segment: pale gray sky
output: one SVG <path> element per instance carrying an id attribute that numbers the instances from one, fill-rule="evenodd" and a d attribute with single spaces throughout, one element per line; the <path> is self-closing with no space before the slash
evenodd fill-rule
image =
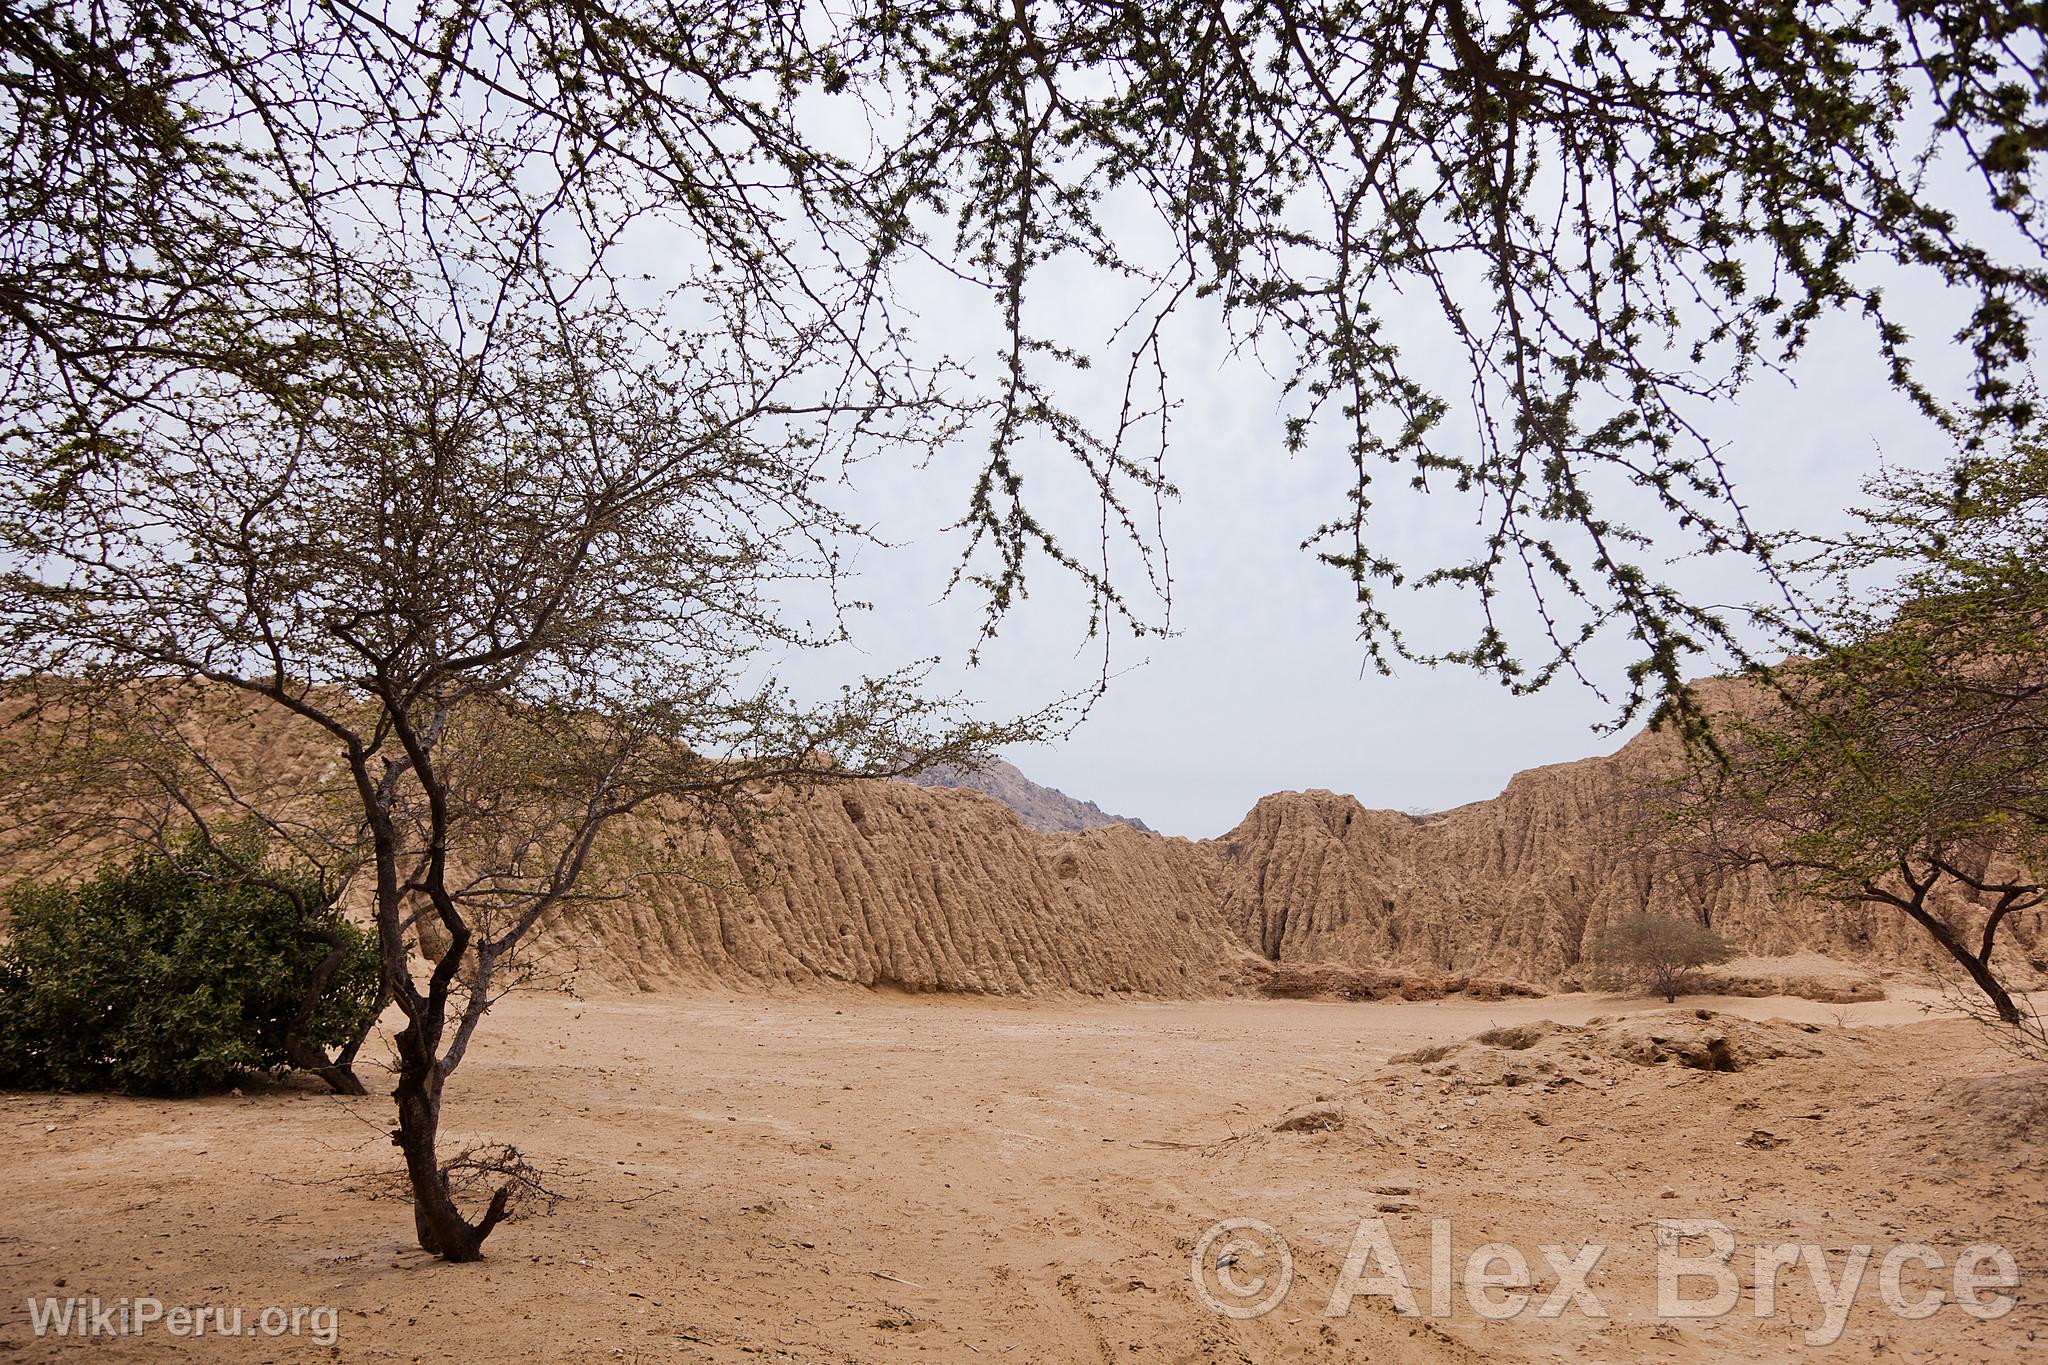
<path id="1" fill-rule="evenodd" d="M 1172 639 L 1112 640 L 1113 683 L 1084 725 L 1063 741 L 1006 753 L 1031 777 L 1172 834 L 1208 838 L 1228 831 L 1264 793 L 1328 787 L 1376 807 L 1440 809 L 1494 796 L 1517 770 L 1613 749 L 1625 736 L 1599 732 L 1619 706 L 1567 677 L 1526 698 L 1466 670 L 1409 666 L 1390 679 L 1365 668 L 1348 580 L 1299 547 L 1318 525 L 1342 514 L 1350 462 L 1335 436 L 1319 436 L 1297 457 L 1283 452 L 1280 387 L 1248 358 L 1230 358 L 1216 317 L 1191 310 L 1167 330 L 1167 353 L 1180 400 L 1167 472 L 1182 494 L 1164 510 L 1173 581 Z M 936 679 L 1006 713 L 1025 712 L 1094 681 L 1101 667 L 1100 645 L 1085 638 L 1086 602 L 1046 564 L 977 670 L 956 667 L 974 641 L 981 604 L 969 593 L 939 601 L 962 542 L 943 529 L 960 516 L 984 450 L 979 433 L 923 470 L 881 457 L 860 465 L 845 504 L 898 547 L 862 556 L 853 590 L 878 606 L 856 625 L 859 647 L 802 660 L 791 675 L 801 690 L 935 654 L 949 661 Z M 1716 443 L 1758 528 L 1820 530 L 1840 525 L 1879 461 L 1924 468 L 1948 456 L 1945 438 L 1887 385 L 1864 322 L 1824 318 L 1791 375 L 1758 374 L 1740 399 L 1688 414 Z M 1116 408 L 1127 350 L 1103 345 L 1136 296 L 1058 262 L 1039 277 L 1028 322 L 1097 358 L 1061 395 L 1098 422 Z M 995 322 L 988 298 L 936 274 L 903 290 L 924 342 L 987 369 Z M 1941 343 L 1961 319 L 1956 300 L 1921 278 L 1886 279 L 1887 304 L 1920 338 L 1921 377 L 1946 394 L 1966 393 L 1967 355 Z M 1436 492 L 1377 522 L 1380 544 L 1411 561 L 1419 549 L 1462 560 L 1474 544 L 1476 508 L 1468 498 Z M 1447 342 L 1433 301 L 1376 300 L 1390 333 L 1419 374 L 1456 402 L 1469 391 L 1463 353 Z M 1099 504 L 1057 452 L 1025 451 L 1032 507 L 1082 546 L 1094 540 Z M 1703 600 L 1742 604 L 1765 594 L 1748 562 L 1684 562 L 1672 571 Z M 1424 644 L 1469 643 L 1469 601 L 1396 602 L 1397 620 Z M 1616 684 L 1633 653 L 1610 640 L 1587 659 L 1598 680 Z M 1157 230 L 1148 213 L 1125 214 L 1104 210 L 1119 232 Z M 1966 210 L 1981 185 L 1927 186 Z M 1126 571 L 1121 580 L 1150 609 L 1140 576 Z M 1472 418 L 1454 410 L 1445 428 L 1463 436 Z"/>
<path id="2" fill-rule="evenodd" d="M 1206 838 L 1228 831 L 1265 792 L 1322 787 L 1352 794 L 1371 807 L 1440 809 L 1494 795 L 1517 770 L 1611 750 L 1623 737 L 1595 732 L 1616 708 L 1568 678 L 1523 699 L 1468 671 L 1407 667 L 1391 679 L 1363 669 L 1347 581 L 1297 547 L 1316 525 L 1341 509 L 1342 452 L 1325 443 L 1291 459 L 1280 448 L 1275 386 L 1250 365 L 1222 362 L 1213 328 L 1191 321 L 1180 360 L 1184 400 L 1168 469 L 1183 493 L 1165 512 L 1174 583 L 1173 639 L 1113 642 L 1114 683 L 1079 730 L 1058 744 L 1017 748 L 1006 754 L 1033 778 L 1175 834 Z M 1876 461 L 1927 465 L 1945 454 L 1938 433 L 1889 390 L 1853 325 L 1828 324 L 1791 382 L 1764 376 L 1744 400 L 1703 415 L 1763 527 L 1817 529 L 1838 524 Z M 838 656 L 832 667 L 872 667 L 932 653 L 957 660 L 973 641 L 974 601 L 938 602 L 957 545 L 941 529 L 958 515 L 977 449 L 966 449 L 925 471 L 866 464 L 855 503 L 901 549 L 864 558 L 856 590 L 879 604 L 858 626 L 862 657 Z M 1032 599 L 1012 615 L 981 667 L 941 675 L 996 709 L 1025 710 L 1093 679 L 1101 664 L 1077 599 L 1047 570 Z M 1467 501 L 1430 498 L 1408 522 L 1384 527 L 1396 547 L 1465 534 L 1474 514 Z M 1681 566 L 1686 577 L 1725 601 L 1753 600 L 1761 589 L 1742 564 Z M 1044 503 L 1086 531 L 1095 506 L 1084 490 L 1055 490 Z M 1627 651 L 1612 647 L 1595 657 L 1616 680 Z M 1426 636 L 1432 617 L 1410 606 L 1406 623 Z"/>

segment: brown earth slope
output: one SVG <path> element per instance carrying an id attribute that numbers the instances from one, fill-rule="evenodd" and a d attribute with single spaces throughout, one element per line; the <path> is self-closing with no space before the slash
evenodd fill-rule
<path id="1" fill-rule="evenodd" d="M 1922 931 L 1884 908 L 1786 903 L 1761 876 L 1709 874 L 1637 853 L 1629 837 L 1643 780 L 1667 769 L 1675 754 L 1668 739 L 1642 733 L 1615 754 L 1523 772 L 1496 798 L 1425 817 L 1365 809 L 1353 798 L 1322 791 L 1268 795 L 1222 839 L 1194 842 L 1111 827 L 1060 835 L 1034 834 L 991 800 L 888 783 L 795 801 L 757 840 L 771 864 L 747 868 L 763 888 L 719 908 L 699 893 L 649 905 L 626 922 L 560 932 L 603 977 L 646 985 L 674 976 L 797 983 L 808 978 L 1009 994 L 1065 989 L 1187 995 L 1257 982 L 1246 959 L 1573 984 L 1580 979 L 1586 944 L 1613 918 L 1645 910 L 1706 919 L 1750 955 L 1820 954 L 1877 968 L 1940 966 Z"/>
<path id="2" fill-rule="evenodd" d="M 1071 992 L 1182 997 L 1260 989 L 1261 961 L 1312 979 L 1328 965 L 1571 984 L 1578 977 L 1585 944 L 1609 919 L 1646 908 L 1704 918 L 1750 954 L 1819 953 L 1872 966 L 1920 967 L 1933 961 L 1921 932 L 1887 910 L 1786 905 L 1759 878 L 1704 876 L 1632 853 L 1627 835 L 1640 782 L 1672 762 L 1671 742 L 1645 733 L 1614 754 L 1520 773 L 1498 797 L 1426 817 L 1371 810 L 1329 791 L 1266 796 L 1228 836 L 1199 843 L 1116 825 L 1069 833 L 1036 833 L 998 800 L 972 792 L 877 781 L 786 798 L 761 820 L 749 845 L 695 834 L 735 875 L 718 888 L 683 879 L 646 879 L 638 896 L 546 927 L 542 945 L 587 983 L 644 989 L 695 983 L 774 987 L 818 982 L 1009 995 Z M 333 767 L 313 737 L 239 708 L 217 728 L 216 762 L 248 772 L 318 774 Z M 2013 931 L 2021 949 L 2042 956 L 2048 947 L 2023 924 Z M 20 855 L 0 873 L 30 871 Z M 670 823 L 648 832 L 666 841 L 676 830 Z"/>
<path id="3" fill-rule="evenodd" d="M 1070 836 L 1029 831 L 998 800 L 974 793 L 874 781 L 790 798 L 756 824 L 748 845 L 713 836 L 708 851 L 739 871 L 727 886 L 715 889 L 685 880 L 656 883 L 628 908 L 585 911 L 577 919 L 548 926 L 545 942 L 558 954 L 573 955 L 581 974 L 645 989 L 673 983 L 801 984 L 815 982 L 1012 995 L 1065 991 L 1190 996 L 1216 992 L 1221 961 L 1237 951 L 1214 905 L 1215 859 L 1203 847 L 1114 825 Z"/>
<path id="4" fill-rule="evenodd" d="M 1526 771 L 1490 800 L 1423 817 L 1364 809 L 1355 799 L 1323 791 L 1268 795 L 1217 846 L 1225 872 L 1218 897 L 1232 929 L 1271 961 L 1332 960 L 1406 968 L 1482 972 L 1548 982 L 1570 979 L 1590 939 L 1613 918 L 1646 910 L 1704 920 L 1749 953 L 1771 955 L 1816 951 L 1838 958 L 1891 966 L 1931 966 L 1938 951 L 1918 928 L 1888 909 L 1785 902 L 1761 875 L 1704 874 L 1635 852 L 1629 836 L 1638 785 L 1665 760 L 1663 739 L 1643 734 L 1614 755 Z"/>

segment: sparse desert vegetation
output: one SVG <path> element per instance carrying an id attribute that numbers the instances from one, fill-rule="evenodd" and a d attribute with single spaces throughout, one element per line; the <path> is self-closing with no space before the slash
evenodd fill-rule
<path id="1" fill-rule="evenodd" d="M 2048 1329 L 2048 434 L 2035 358 L 2048 292 L 2048 14 L 1993 0 L 1785 0 L 1781 4 L 990 0 L 427 0 L 371 7 L 321 0 L 12 0 L 0 19 L 0 1353 L 16 1358 L 583 1360 L 2033 1360 Z M 1008 759 L 1122 725 L 1111 808 L 1036 784 Z M 1390 702 L 1398 670 L 1499 686 Z"/>

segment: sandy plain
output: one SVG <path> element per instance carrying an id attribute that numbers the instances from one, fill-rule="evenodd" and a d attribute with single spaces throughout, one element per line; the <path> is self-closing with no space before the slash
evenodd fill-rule
<path id="1" fill-rule="evenodd" d="M 2048 1084 L 1964 1022 L 1927 1018 L 1917 996 L 1840 1007 L 1790 998 L 1683 1000 L 1683 1008 L 1794 1022 L 1777 1030 L 1807 1052 L 1721 1072 L 1595 1056 L 1578 1079 L 1480 1085 L 1390 1057 L 1514 1025 L 1662 1011 L 1662 1003 L 1582 995 L 1496 1002 L 1008 1001 L 847 991 L 781 996 L 512 997 L 497 1005 L 448 1095 L 448 1144 L 511 1140 L 542 1165 L 561 1200 L 502 1226 L 481 1265 L 441 1265 L 413 1249 L 382 1094 L 351 1101 L 289 1087 L 180 1103 L 98 1096 L 0 1094 L 0 1358 L 436 1361 L 929 1361 L 2024 1360 L 2048 1356 Z M 1294 1275 L 1285 1300 L 1258 1318 L 1232 1318 L 1201 1301 L 1191 1260 L 1204 1231 L 1224 1218 L 1258 1219 L 1286 1239 Z M 1656 1219 L 1720 1221 L 1736 1239 L 1737 1306 L 1711 1319 L 1657 1316 Z M 244 1309 L 248 1335 L 36 1337 L 27 1305 L 46 1296 Z M 1983 1321 L 1952 1301 L 1915 1320 L 1890 1311 L 1878 1284 L 1882 1258 L 1908 1242 L 1934 1247 L 1944 1267 L 1912 1263 L 1902 1294 L 1952 1293 L 1957 1252 L 1995 1242 L 2012 1255 L 2021 1283 L 2004 1315 Z M 1431 1224 L 1447 1218 L 1455 1267 L 1486 1242 L 1513 1246 L 1531 1266 L 1531 1304 L 1515 1317 L 1485 1317 L 1460 1283 L 1431 1309 Z M 1774 1313 L 1756 1315 L 1755 1248 L 1812 1242 L 1837 1290 L 1857 1245 L 1874 1249 L 1835 1342 L 1807 1344 L 1826 1316 L 1805 1265 L 1780 1271 Z M 1377 1219 L 1414 1285 L 1422 1317 L 1365 1293 L 1333 1315 L 1333 1290 L 1363 1220 Z M 1203 1253 L 1211 1297 L 1272 1285 L 1278 1252 L 1246 1244 L 1219 1281 L 1228 1234 Z M 1560 1281 L 1542 1247 L 1568 1258 L 1604 1244 L 1584 1301 L 1540 1315 Z M 331 1308 L 332 1337 L 254 1332 L 263 1308 Z"/>

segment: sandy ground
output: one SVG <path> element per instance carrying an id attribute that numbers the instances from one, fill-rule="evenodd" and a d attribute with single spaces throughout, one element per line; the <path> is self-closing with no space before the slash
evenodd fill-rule
<path id="1" fill-rule="evenodd" d="M 352 1101 L 286 1090 L 184 1103 L 17 1094 L 0 1097 L 0 1358 L 754 1361 L 1778 1360 L 1816 1358 L 1981 1361 L 2048 1357 L 2048 1177 L 2039 1125 L 1957 1088 L 1959 1079 L 2012 1076 L 1993 1097 L 2042 1093 L 1964 1023 L 1925 1022 L 1912 1000 L 1839 1007 L 1786 999 L 1688 1000 L 1684 1004 L 1818 1023 L 1821 1057 L 1773 1061 L 1732 1074 L 1633 1066 L 1611 1086 L 1465 1091 L 1384 1063 L 1393 1053 L 1507 1024 L 1657 1007 L 1581 996 L 1495 1003 L 1005 1003 L 853 994 L 794 998 L 509 999 L 498 1007 L 450 1092 L 450 1142 L 513 1140 L 550 1168 L 564 1201 L 497 1231 L 480 1266 L 439 1265 L 411 1249 L 409 1209 L 394 1196 L 386 1098 Z M 1602 1310 L 1488 1321 L 1457 1291 L 1444 1318 L 1403 1317 L 1369 1294 L 1331 1317 L 1332 1286 L 1362 1219 L 1380 1218 L 1427 1311 L 1434 1217 L 1446 1217 L 1458 1265 L 1481 1243 L 1505 1242 L 1534 1265 L 1538 1303 L 1557 1282 L 1540 1248 L 1609 1245 L 1587 1283 Z M 25 1303 L 44 1294 L 241 1309 L 252 1328 L 265 1306 L 334 1308 L 334 1345 L 298 1336 L 173 1338 L 165 1329 L 90 1345 L 33 1336 Z M 2021 1269 L 2016 1308 L 1981 1322 L 1950 1302 L 1919 1321 L 1892 1315 L 1877 1293 L 1878 1260 L 1906 1241 L 1953 1255 L 1971 1242 L 2002 1242 Z M 1205 1228 L 1227 1216 L 1270 1223 L 1292 1248 L 1293 1289 L 1269 1314 L 1239 1321 L 1198 1301 L 1189 1259 Z M 1653 1219 L 1720 1219 L 1734 1234 L 1744 1287 L 1733 1313 L 1701 1321 L 1657 1319 Z M 1802 1338 L 1822 1317 L 1805 1268 L 1785 1271 L 1775 1316 L 1756 1317 L 1750 1262 L 1755 1246 L 1811 1240 L 1834 1275 L 1859 1243 L 1876 1249 L 1839 1341 L 1811 1350 Z M 1320 1097 L 1340 1097 L 1364 1120 L 1324 1131 L 1273 1132 L 1283 1113 Z M 1245 1242 L 1231 1271 L 1241 1289 L 1278 1270 L 1277 1255 Z M 1950 1274 L 1915 1269 L 1914 1294 Z"/>

